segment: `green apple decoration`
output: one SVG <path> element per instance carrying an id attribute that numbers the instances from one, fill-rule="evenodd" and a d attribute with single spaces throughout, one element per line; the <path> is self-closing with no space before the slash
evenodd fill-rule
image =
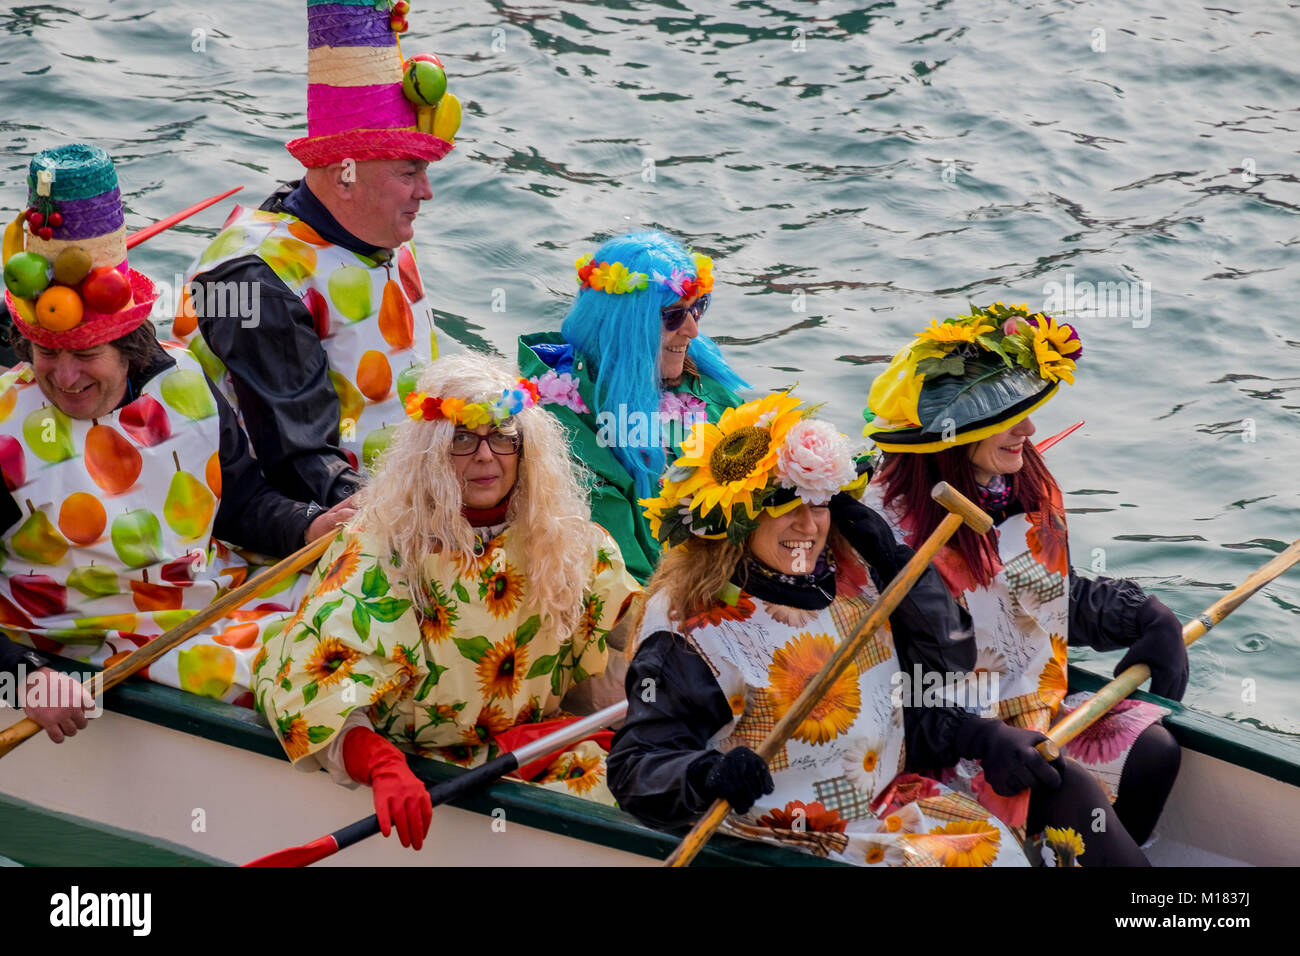
<path id="1" fill-rule="evenodd" d="M 202 373 L 189 369 L 178 369 L 166 375 L 161 382 L 160 390 L 163 400 L 173 409 L 193 420 L 202 420 L 216 414 L 216 404 L 206 379 Z"/>
<path id="2" fill-rule="evenodd" d="M 239 250 L 246 243 L 246 233 L 243 226 L 231 226 L 221 232 L 202 254 L 199 260 L 200 265 L 206 264 L 228 256 Z"/>
<path id="3" fill-rule="evenodd" d="M 384 426 L 368 433 L 363 443 L 362 454 L 362 462 L 367 471 L 373 471 L 376 460 L 388 447 L 396 431 L 396 426 Z"/>
<path id="4" fill-rule="evenodd" d="M 67 585 L 91 599 L 122 593 L 116 572 L 106 566 L 92 564 L 74 568 L 67 578 Z"/>
<path id="5" fill-rule="evenodd" d="M 162 630 L 166 631 L 178 626 L 197 612 L 193 609 L 181 609 L 154 611 L 151 616 L 155 622 Z"/>
<path id="6" fill-rule="evenodd" d="M 31 412 L 24 419 L 22 428 L 24 439 L 28 447 L 36 456 L 49 463 L 56 463 L 74 457 L 76 453 L 71 430 L 71 419 L 55 406 L 44 406 Z"/>
<path id="7" fill-rule="evenodd" d="M 186 539 L 196 539 L 208 529 L 215 511 L 216 499 L 204 482 L 188 472 L 181 470 L 177 452 L 173 450 L 173 458 L 177 471 L 172 477 L 163 508 L 164 520 L 175 533 Z"/>
<path id="8" fill-rule="evenodd" d="M 48 261 L 42 256 L 34 252 L 20 252 L 12 255 L 4 265 L 3 274 L 4 284 L 11 294 L 18 298 L 31 299 L 37 297 L 50 283 Z"/>
<path id="9" fill-rule="evenodd" d="M 219 383 L 227 370 L 224 364 L 207 345 L 202 336 L 202 332 L 196 332 L 187 347 L 190 352 L 198 362 L 209 379 L 215 383 Z"/>
<path id="10" fill-rule="evenodd" d="M 229 690 L 233 682 L 237 655 L 229 648 L 207 644 L 201 644 L 179 653 L 177 662 L 179 682 L 182 689 L 199 695 L 220 698 Z"/>
<path id="11" fill-rule="evenodd" d="M 156 515 L 145 508 L 129 510 L 113 520 L 110 534 L 112 544 L 120 560 L 130 568 L 139 568 L 159 563 L 164 556 L 161 527 Z"/>
<path id="12" fill-rule="evenodd" d="M 54 565 L 60 562 L 68 550 L 69 543 L 45 514 L 43 510 L 36 508 L 28 498 L 27 503 L 30 515 L 8 541 L 14 553 L 35 564 Z"/>
<path id="13" fill-rule="evenodd" d="M 368 271 L 358 266 L 342 266 L 332 272 L 328 280 L 328 291 L 330 299 L 338 312 L 351 321 L 359 321 L 369 316 L 373 312 L 371 276 Z"/>

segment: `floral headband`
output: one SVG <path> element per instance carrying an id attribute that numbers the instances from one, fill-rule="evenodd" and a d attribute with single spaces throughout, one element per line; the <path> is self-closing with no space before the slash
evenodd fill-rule
<path id="1" fill-rule="evenodd" d="M 648 287 L 648 281 L 652 281 L 674 291 L 679 297 L 689 297 L 711 293 L 713 286 L 713 265 L 711 257 L 696 253 L 692 256 L 696 267 L 696 275 L 693 279 L 687 272 L 674 266 L 669 277 L 655 271 L 652 277 L 640 272 L 629 272 L 622 263 L 594 262 L 594 256 L 588 254 L 576 260 L 577 280 L 583 289 L 590 288 L 616 295 L 643 290 Z"/>
<path id="2" fill-rule="evenodd" d="M 490 424 L 498 424 L 526 409 L 536 406 L 539 398 L 538 388 L 531 380 L 520 378 L 515 387 L 503 389 L 500 397 L 493 400 L 485 398 L 474 401 L 452 397 L 431 396 L 423 392 L 412 392 L 405 400 L 405 413 L 416 421 L 448 420 L 457 425 L 474 428 Z"/>
<path id="3" fill-rule="evenodd" d="M 801 400 L 781 391 L 723 412 L 717 424 L 697 423 L 683 446 L 685 453 L 666 471 L 658 498 L 641 500 L 654 538 L 671 548 L 695 536 L 710 539 L 728 538 L 740 545 L 757 527 L 760 511 L 779 516 L 803 504 L 823 505 L 841 490 L 854 490 L 867 480 L 856 474 L 850 443 L 831 423 L 810 417 L 816 409 L 800 409 Z"/>

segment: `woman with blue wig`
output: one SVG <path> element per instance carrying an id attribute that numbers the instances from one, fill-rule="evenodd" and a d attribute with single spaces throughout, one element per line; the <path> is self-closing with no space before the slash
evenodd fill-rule
<path id="1" fill-rule="evenodd" d="M 636 500 L 655 496 L 660 474 L 681 452 L 681 442 L 697 421 L 715 422 L 724 409 L 740 403 L 733 390 L 747 385 L 729 366 L 714 343 L 698 331 L 710 304 L 713 285 L 712 259 L 688 252 L 679 242 L 664 233 L 653 231 L 618 236 L 575 262 L 580 289 L 559 333 L 536 333 L 520 337 L 518 360 L 521 374 L 537 384 L 540 401 L 564 423 L 569 433 L 571 456 L 593 472 L 592 517 L 618 542 L 630 573 L 644 583 L 658 561 L 659 547 Z"/>

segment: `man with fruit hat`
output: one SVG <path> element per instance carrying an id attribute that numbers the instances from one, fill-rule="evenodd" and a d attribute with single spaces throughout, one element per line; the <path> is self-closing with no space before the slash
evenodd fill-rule
<path id="1" fill-rule="evenodd" d="M 398 37 L 406 28 L 407 1 L 354 3 L 308 1 L 308 135 L 289 142 L 286 148 L 307 170 L 302 180 L 285 184 L 256 210 L 238 211 L 190 270 L 195 275 L 172 332 L 189 345 L 238 410 L 268 478 L 286 495 L 328 507 L 348 497 L 403 418 L 403 403 L 425 365 L 437 352 L 432 316 L 410 244 L 420 203 L 433 197 L 425 169 L 450 151 L 460 116 L 460 102 L 449 92 L 439 58 L 425 53 L 403 62 Z M 229 290 L 237 290 L 244 301 L 256 303 L 256 315 L 234 315 Z"/>
<path id="2" fill-rule="evenodd" d="M 33 158 L 28 173 L 28 208 L 11 223 L 4 236 L 5 301 L 19 335 L 12 344 L 23 362 L 0 376 L 0 472 L 21 513 L 0 535 L 0 630 L 42 651 L 101 665 L 169 629 L 247 576 L 247 564 L 216 539 L 278 557 L 329 531 L 350 514 L 348 506 L 313 518 L 306 503 L 290 500 L 271 487 L 253 458 L 233 411 L 186 349 L 160 345 L 148 320 L 158 294 L 151 280 L 128 266 L 123 208 L 112 161 L 101 148 L 77 144 L 44 151 Z M 170 651 L 149 667 L 148 677 L 228 702 L 239 699 L 248 685 L 249 665 L 261 632 L 288 617 L 294 600 L 284 591 Z"/>

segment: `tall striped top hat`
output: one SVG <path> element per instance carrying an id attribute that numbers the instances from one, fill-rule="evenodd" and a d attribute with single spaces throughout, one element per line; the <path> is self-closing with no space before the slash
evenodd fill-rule
<path id="1" fill-rule="evenodd" d="M 122 202 L 113 162 L 104 149 L 88 144 L 71 144 L 43 151 L 31 159 L 27 180 L 27 207 L 5 229 L 3 254 L 6 303 L 20 333 L 33 342 L 54 349 L 87 349 L 119 338 L 146 322 L 159 292 L 147 277 L 129 267 Z"/>
<path id="2" fill-rule="evenodd" d="M 349 158 L 356 161 L 395 159 L 440 161 L 452 148 L 460 120 L 461 108 L 456 96 L 446 92 L 446 78 L 439 59 L 428 53 L 402 60 L 398 35 L 407 29 L 408 0 L 307 0 L 308 36 L 308 135 L 288 142 L 286 149 L 307 168 L 326 166 Z"/>

